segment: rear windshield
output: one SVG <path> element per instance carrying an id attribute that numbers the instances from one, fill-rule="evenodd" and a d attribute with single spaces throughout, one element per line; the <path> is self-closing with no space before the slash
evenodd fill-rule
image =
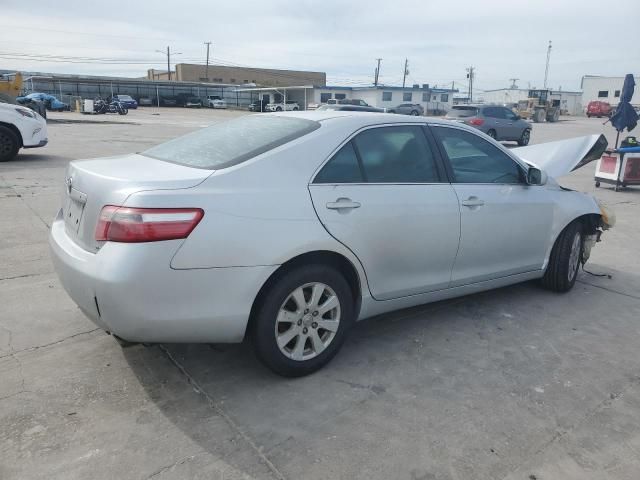
<path id="1" fill-rule="evenodd" d="M 214 125 L 156 146 L 143 152 L 145 156 L 197 168 L 220 169 L 235 165 L 289 142 L 313 131 L 321 126 L 318 122 L 305 119 L 265 115 L 250 115 Z"/>
<path id="2" fill-rule="evenodd" d="M 448 117 L 461 118 L 471 117 L 477 115 L 478 111 L 477 107 L 453 107 L 447 114 Z"/>

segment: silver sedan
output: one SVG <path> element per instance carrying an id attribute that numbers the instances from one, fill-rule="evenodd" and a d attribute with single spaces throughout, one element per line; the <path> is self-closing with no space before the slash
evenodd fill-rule
<path id="1" fill-rule="evenodd" d="M 553 178 L 594 159 L 607 145 L 599 136 L 509 150 L 473 128 L 451 122 L 386 114 L 326 111 L 251 115 L 209 127 L 134 155 L 71 162 L 66 173 L 64 203 L 51 227 L 50 244 L 55 268 L 67 292 L 89 318 L 106 331 L 128 342 L 239 342 L 249 335 L 261 360 L 276 373 L 289 376 L 309 374 L 327 363 L 339 351 L 352 322 L 386 312 L 533 279 L 560 293 L 572 288 L 580 265 L 587 260 L 592 245 L 613 222 L 611 214 L 589 195 L 561 188 Z"/>

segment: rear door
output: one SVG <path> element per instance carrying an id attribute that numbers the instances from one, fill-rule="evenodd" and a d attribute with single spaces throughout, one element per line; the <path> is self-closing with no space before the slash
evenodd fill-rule
<path id="1" fill-rule="evenodd" d="M 516 140 L 520 139 L 526 123 L 519 120 L 518 116 L 511 110 L 505 107 L 500 107 L 503 113 L 505 120 L 505 140 Z"/>
<path id="2" fill-rule="evenodd" d="M 427 142 L 423 126 L 413 124 L 375 127 L 363 130 L 342 146 L 317 174 L 309 187 L 316 212 L 328 232 L 355 253 L 364 267 L 372 295 L 375 299 L 384 300 L 422 293 L 448 287 L 460 233 L 460 213 L 456 195 L 450 183 L 445 181 L 442 166 Z"/>
<path id="3" fill-rule="evenodd" d="M 508 132 L 504 115 L 500 107 L 486 107 L 481 111 L 485 119 L 485 124 L 481 130 L 486 133 L 493 129 L 496 133 L 496 139 L 501 140 L 506 139 Z"/>
<path id="4" fill-rule="evenodd" d="M 459 249 L 453 269 L 451 286 L 459 286 L 542 269 L 544 262 L 553 221 L 554 204 L 544 186 L 533 186 L 525 183 L 524 168 L 500 149 L 481 136 L 456 127 L 434 126 L 432 130 L 439 141 L 440 147 L 447 159 L 453 186 L 460 202 L 461 224 L 461 236 Z"/>

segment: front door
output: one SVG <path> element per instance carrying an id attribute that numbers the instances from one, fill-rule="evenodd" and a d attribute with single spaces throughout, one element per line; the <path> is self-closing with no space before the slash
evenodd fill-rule
<path id="1" fill-rule="evenodd" d="M 507 154 L 477 134 L 453 127 L 436 126 L 432 128 L 449 163 L 454 188 L 460 203 L 461 225 L 460 245 L 453 269 L 451 286 L 463 285 L 542 269 L 544 261 L 553 220 L 553 203 L 544 186 L 532 186 L 525 183 L 525 169 Z"/>
<path id="2" fill-rule="evenodd" d="M 422 293 L 448 287 L 460 233 L 460 213 L 456 195 L 450 183 L 443 181 L 444 175 L 426 139 L 423 125 L 408 125 L 377 127 L 364 130 L 349 141 L 325 164 L 309 187 L 316 212 L 328 232 L 352 251 L 360 260 L 364 268 L 372 295 L 375 299 L 384 300 Z"/>

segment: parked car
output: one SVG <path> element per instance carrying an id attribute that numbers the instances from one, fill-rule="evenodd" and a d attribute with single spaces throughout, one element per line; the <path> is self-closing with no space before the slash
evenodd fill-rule
<path id="1" fill-rule="evenodd" d="M 424 115 L 424 110 L 421 104 L 416 104 L 404 103 L 406 104 L 401 104 L 395 107 L 389 108 L 387 110 L 388 113 L 394 113 L 408 115 L 416 116 L 420 116 Z"/>
<path id="2" fill-rule="evenodd" d="M 385 111 L 384 109 L 368 106 L 364 106 L 345 104 L 344 105 L 336 104 L 330 105 L 326 104 L 321 106 L 316 109 L 319 111 L 325 111 L 329 110 L 334 111 L 350 111 L 371 112 L 384 113 Z"/>
<path id="3" fill-rule="evenodd" d="M 178 105 L 178 99 L 175 97 L 171 96 L 167 96 L 165 97 L 160 97 L 160 105 L 165 106 L 174 106 Z M 157 101 L 153 103 L 157 104 Z"/>
<path id="4" fill-rule="evenodd" d="M 54 266 L 66 291 L 86 315 L 101 328 L 128 342 L 239 342 L 250 336 L 260 359 L 275 372 L 289 376 L 304 375 L 321 368 L 340 350 L 352 322 L 386 312 L 533 279 L 556 292 L 569 291 L 600 234 L 614 223 L 612 214 L 589 195 L 560 187 L 554 179 L 598 157 L 608 144 L 602 134 L 510 150 L 466 125 L 422 117 L 327 111 L 314 112 L 250 115 L 223 122 L 133 155 L 69 162 L 65 176 L 66 198 L 50 229 L 50 244 Z"/>
<path id="5" fill-rule="evenodd" d="M 137 109 L 138 107 L 138 102 L 129 95 L 128 95 L 116 94 L 118 95 L 113 95 L 112 100 L 113 101 L 114 100 L 119 102 L 127 109 Z"/>
<path id="6" fill-rule="evenodd" d="M 29 100 L 38 101 L 43 102 L 47 110 L 60 112 L 65 111 L 69 111 L 70 107 L 68 104 L 61 101 L 56 97 L 52 95 L 44 93 L 32 93 L 25 96 L 19 97 L 16 98 L 16 102 L 22 104 Z"/>
<path id="7" fill-rule="evenodd" d="M 225 100 L 221 100 L 217 99 L 219 100 L 210 100 L 208 101 L 209 105 L 210 108 L 219 109 L 225 109 L 227 108 L 227 104 Z"/>
<path id="8" fill-rule="evenodd" d="M 21 148 L 33 148 L 42 147 L 46 145 L 48 141 L 46 120 L 35 111 L 23 106 L 6 103 L 0 103 L 0 162 L 8 161 L 14 159 Z"/>
<path id="9" fill-rule="evenodd" d="M 267 106 L 267 111 L 275 112 L 278 111 L 295 111 L 299 110 L 299 104 L 295 101 L 286 101 L 286 103 L 269 103 Z"/>
<path id="10" fill-rule="evenodd" d="M 142 106 L 149 106 L 153 105 L 153 99 L 149 97 L 140 97 L 138 101 L 138 104 Z"/>
<path id="11" fill-rule="evenodd" d="M 195 97 L 191 97 L 189 98 L 188 98 L 185 104 L 185 107 L 194 108 L 200 108 L 204 105 L 202 105 L 202 100 L 199 98 Z"/>
<path id="12" fill-rule="evenodd" d="M 613 113 L 614 109 L 608 102 L 600 101 L 590 101 L 587 106 L 586 114 L 588 118 L 595 117 L 599 118 L 606 117 L 611 117 Z"/>
<path id="13" fill-rule="evenodd" d="M 249 111 L 259 112 L 263 112 L 267 111 L 268 100 L 264 99 L 261 101 L 255 101 L 251 103 L 248 107 Z"/>
<path id="14" fill-rule="evenodd" d="M 531 123 L 521 118 L 510 109 L 500 105 L 490 105 L 461 105 L 453 106 L 451 110 L 446 114 L 445 118 L 451 120 L 469 125 L 476 128 L 497 141 L 515 141 L 521 146 L 525 146 L 529 144 L 532 127 Z"/>
<path id="15" fill-rule="evenodd" d="M 363 106 L 365 107 L 372 106 L 363 100 L 359 99 L 341 99 L 336 102 L 339 104 L 343 104 Z"/>

